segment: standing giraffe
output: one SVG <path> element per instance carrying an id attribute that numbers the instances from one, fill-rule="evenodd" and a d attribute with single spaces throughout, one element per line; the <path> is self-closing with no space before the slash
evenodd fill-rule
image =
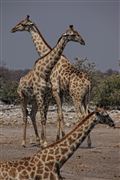
<path id="1" fill-rule="evenodd" d="M 77 71 L 76 69 L 69 61 L 66 57 L 62 55 L 52 70 L 50 77 L 50 81 L 52 85 L 52 89 L 53 95 L 57 104 L 58 120 L 58 126 L 57 139 L 60 139 L 60 134 L 62 131 L 62 136 L 64 136 L 65 132 L 64 133 L 63 126 L 64 122 L 62 108 L 62 96 L 64 91 L 70 92 L 69 93 L 72 98 L 78 118 L 82 117 L 80 116 L 86 114 L 88 107 L 89 98 L 91 86 L 91 82 L 88 75 L 86 73 Z M 26 18 L 19 23 L 13 28 L 12 28 L 11 32 L 22 31 L 27 31 L 31 34 L 33 42 L 39 55 L 43 56 L 51 50 L 51 48 L 47 43 L 40 32 L 37 27 L 29 18 L 29 16 L 26 17 Z M 35 117 L 37 110 L 33 104 L 32 108 L 33 107 L 31 112 L 33 121 L 35 121 Z M 28 75 L 24 76 L 21 81 L 20 80 L 21 84 L 23 80 L 27 81 L 27 76 L 29 76 L 29 73 Z M 88 140 L 88 145 L 90 148 L 91 144 L 91 140 L 89 135 Z M 49 107 L 45 108 L 48 109 L 48 108 Z M 34 110 L 35 108 L 36 112 Z"/>
<path id="2" fill-rule="evenodd" d="M 14 179 L 15 180 L 25 180 L 29 179 L 40 180 L 59 180 L 62 178 L 60 174 L 60 170 L 66 161 L 71 157 L 93 128 L 98 124 L 106 124 L 112 127 L 114 127 L 115 126 L 113 121 L 110 117 L 105 111 L 100 111 L 102 110 L 98 109 L 97 110 L 89 114 L 70 132 L 63 138 L 57 142 L 52 144 L 48 146 L 42 150 L 38 151 L 36 154 L 31 157 L 25 158 L 22 159 L 17 161 L 1 162 L 0 165 L 0 180 Z"/>
<path id="3" fill-rule="evenodd" d="M 31 97 L 36 100 L 34 103 L 37 104 L 33 107 L 37 107 L 40 113 L 41 119 L 42 129 L 41 133 L 41 137 L 43 142 L 43 146 L 47 145 L 46 144 L 46 112 L 47 112 L 45 103 L 47 98 L 47 94 L 49 81 L 50 74 L 53 68 L 59 59 L 66 45 L 69 41 L 79 42 L 80 44 L 85 45 L 85 43 L 83 39 L 78 32 L 74 30 L 73 25 L 70 25 L 66 32 L 62 34 L 62 35 L 58 41 L 57 45 L 48 53 L 44 56 L 36 61 L 34 66 L 32 70 L 28 73 L 27 78 L 27 82 L 26 79 L 21 79 L 22 82 L 19 84 L 18 89 L 18 93 L 21 99 L 22 110 L 23 114 L 23 120 L 25 124 L 24 127 L 24 135 L 22 145 L 25 146 L 26 138 L 27 117 L 27 99 Z M 37 131 L 36 122 L 37 121 L 32 122 L 35 124 L 34 126 L 36 134 L 37 141 L 39 140 L 39 136 Z M 35 118 L 34 113 L 32 113 L 32 114 Z M 34 109 L 34 112 L 38 111 Z"/>

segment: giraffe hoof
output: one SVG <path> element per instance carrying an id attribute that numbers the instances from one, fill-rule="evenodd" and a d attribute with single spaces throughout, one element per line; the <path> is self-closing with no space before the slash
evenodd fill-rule
<path id="1" fill-rule="evenodd" d="M 43 144 L 43 147 L 47 147 L 48 144 L 46 140 Z"/>
<path id="2" fill-rule="evenodd" d="M 66 136 L 65 135 L 65 132 L 62 132 L 62 137 Z"/>
<path id="3" fill-rule="evenodd" d="M 27 145 L 22 143 L 22 145 L 21 143 L 22 147 L 24 147 L 25 149 L 26 146 Z"/>
<path id="4" fill-rule="evenodd" d="M 91 143 L 89 143 L 88 146 L 88 148 L 91 148 Z"/>
<path id="5" fill-rule="evenodd" d="M 40 145 L 40 138 L 37 138 L 36 141 L 37 145 Z"/>
<path id="6" fill-rule="evenodd" d="M 21 144 L 23 148 L 24 147 L 25 148 L 26 147 L 26 143 L 24 139 Z"/>
<path id="7" fill-rule="evenodd" d="M 48 144 L 47 141 L 45 141 L 41 140 L 40 142 L 41 148 L 45 148 Z"/>
<path id="8" fill-rule="evenodd" d="M 58 134 L 56 137 L 56 141 L 60 140 L 60 136 Z"/>

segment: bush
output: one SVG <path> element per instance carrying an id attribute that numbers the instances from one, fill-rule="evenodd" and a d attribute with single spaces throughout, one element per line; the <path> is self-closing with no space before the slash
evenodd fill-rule
<path id="1" fill-rule="evenodd" d="M 0 89 L 0 100 L 8 104 L 15 104 L 17 102 L 18 98 L 17 89 L 18 83 L 14 81 L 5 81 L 7 82 L 3 83 L 1 88 Z"/>
<path id="2" fill-rule="evenodd" d="M 107 76 L 105 79 L 101 80 L 101 81 L 98 85 L 94 90 L 94 92 L 93 99 L 95 103 L 105 106 L 113 106 L 111 107 L 115 106 L 120 107 L 120 75 L 118 74 L 114 74 L 110 76 Z"/>

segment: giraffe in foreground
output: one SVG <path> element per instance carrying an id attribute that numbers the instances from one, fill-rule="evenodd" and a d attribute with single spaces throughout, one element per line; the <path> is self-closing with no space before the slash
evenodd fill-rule
<path id="1" fill-rule="evenodd" d="M 24 158 L 20 160 L 16 161 L 2 162 L 0 164 L 0 179 L 3 180 L 11 179 L 18 180 L 25 180 L 29 179 L 40 180 L 58 180 L 62 178 L 60 174 L 60 170 L 61 168 L 67 160 L 71 157 L 93 128 L 98 124 L 106 124 L 112 127 L 116 127 L 113 121 L 109 115 L 105 111 L 98 108 L 94 111 L 90 113 L 76 125 L 74 129 L 65 136 L 65 137 L 58 141 L 37 152 L 36 154 L 31 157 Z"/>
<path id="2" fill-rule="evenodd" d="M 66 45 L 69 41 L 72 41 L 77 42 L 83 45 L 85 45 L 84 41 L 80 34 L 75 30 L 74 29 L 73 25 L 70 25 L 66 32 L 62 34 L 62 35 L 58 41 L 57 45 L 48 53 L 44 56 L 36 61 L 34 66 L 32 70 L 28 73 L 27 78 L 19 80 L 21 81 L 18 87 L 18 93 L 21 99 L 22 110 L 23 114 L 23 120 L 25 124 L 24 127 L 24 135 L 22 145 L 25 146 L 26 141 L 26 137 L 27 117 L 27 102 L 28 98 L 33 97 L 34 108 L 33 110 L 34 110 L 31 114 L 31 116 L 34 116 L 32 119 L 36 134 L 36 138 L 38 142 L 39 141 L 39 137 L 37 129 L 34 113 L 38 112 L 37 111 L 37 109 L 35 109 L 37 107 L 40 113 L 41 119 L 42 130 L 41 133 L 41 137 L 43 145 L 44 147 L 46 144 L 46 111 L 47 113 L 46 105 L 47 99 L 49 95 L 47 94 L 49 90 L 49 79 L 52 69 L 55 65 L 59 59 Z M 34 122 L 33 120 L 34 118 Z"/>
<path id="3" fill-rule="evenodd" d="M 52 70 L 50 77 L 50 81 L 52 85 L 52 92 L 57 104 L 58 120 L 58 126 L 57 139 L 60 139 L 60 134 L 61 132 L 63 137 L 65 133 L 63 128 L 64 122 L 62 108 L 62 96 L 65 91 L 69 92 L 70 96 L 72 97 L 75 108 L 78 118 L 78 120 L 81 116 L 86 114 L 88 107 L 89 98 L 91 86 L 91 82 L 88 75 L 86 73 L 77 71 L 75 68 L 63 54 Z M 26 17 L 26 18 L 19 23 L 13 28 L 12 28 L 11 32 L 23 31 L 27 31 L 31 34 L 33 42 L 39 55 L 43 56 L 51 50 L 51 48 L 47 43 L 40 32 L 37 27 L 29 18 L 29 16 Z M 37 112 L 37 108 L 33 106 L 31 107 L 33 107 L 31 111 L 33 115 L 32 116 L 32 122 L 35 121 L 35 116 Z M 27 75 L 23 77 L 20 83 L 25 80 L 26 82 L 29 75 L 29 72 Z M 88 142 L 88 146 L 91 146 L 91 141 L 89 135 Z M 33 110 L 35 109 L 36 111 Z"/>

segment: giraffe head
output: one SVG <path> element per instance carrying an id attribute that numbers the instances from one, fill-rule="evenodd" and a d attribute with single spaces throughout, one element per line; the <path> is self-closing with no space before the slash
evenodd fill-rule
<path id="1" fill-rule="evenodd" d="M 30 28 L 34 25 L 33 22 L 28 18 L 31 16 L 27 15 L 27 17 L 23 20 L 19 22 L 16 26 L 11 29 L 12 34 L 13 33 L 17 31 L 30 31 Z"/>
<path id="2" fill-rule="evenodd" d="M 114 122 L 105 109 L 101 108 L 96 108 L 96 112 L 95 110 L 96 114 L 96 119 L 97 123 L 109 125 L 111 127 L 115 127 L 115 123 Z"/>
<path id="3" fill-rule="evenodd" d="M 64 37 L 68 40 L 66 41 L 71 41 L 78 42 L 82 45 L 85 45 L 85 42 L 80 34 L 74 29 L 73 25 L 70 25 L 68 29 L 67 29 L 65 33 L 63 33 L 62 37 Z"/>

